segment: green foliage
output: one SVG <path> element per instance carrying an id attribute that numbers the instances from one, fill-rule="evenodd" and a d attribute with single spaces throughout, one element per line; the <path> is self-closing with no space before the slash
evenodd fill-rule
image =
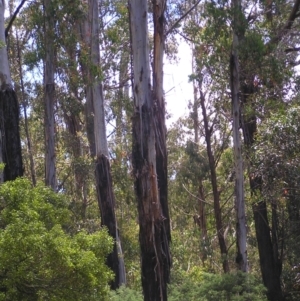
<path id="1" fill-rule="evenodd" d="M 71 222 L 71 213 L 68 209 L 66 200 L 60 195 L 41 185 L 33 188 L 28 180 L 19 178 L 15 181 L 3 183 L 0 187 L 0 201 L 1 207 L 0 220 L 1 224 L 0 235 L 0 300 L 61 300 L 105 300 L 108 290 L 108 283 L 112 277 L 112 273 L 105 264 L 106 257 L 112 246 L 112 240 L 104 229 L 89 235 L 83 230 L 73 235 L 68 232 L 75 229 Z"/>
<path id="2" fill-rule="evenodd" d="M 141 293 L 137 291 L 123 286 L 116 291 L 111 291 L 110 294 L 110 299 L 108 300 L 115 301 L 142 301 L 143 299 L 143 297 Z"/>
<path id="3" fill-rule="evenodd" d="M 222 301 L 266 301 L 265 292 L 264 288 L 253 276 L 240 272 L 222 275 L 212 274 L 202 272 L 197 269 L 199 271 L 194 271 L 185 277 L 179 285 L 175 284 L 170 286 L 169 301 L 178 301 L 185 300 L 194 301 L 198 300 L 205 301 L 213 301 L 217 300 Z"/>

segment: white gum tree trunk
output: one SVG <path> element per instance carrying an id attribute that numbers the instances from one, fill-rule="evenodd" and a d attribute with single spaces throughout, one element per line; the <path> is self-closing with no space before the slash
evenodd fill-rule
<path id="1" fill-rule="evenodd" d="M 233 136 L 234 156 L 236 180 L 235 185 L 235 201 L 237 220 L 237 254 L 236 261 L 240 270 L 244 272 L 248 272 L 247 247 L 247 234 L 245 208 L 244 187 L 244 176 L 242 150 L 242 146 L 239 129 L 240 129 L 241 112 L 240 107 L 240 97 L 239 93 L 240 89 L 240 72 L 238 52 L 239 42 L 239 36 L 242 24 L 240 22 L 242 12 L 240 0 L 234 0 L 233 3 L 234 16 L 233 27 L 233 37 L 231 58 L 230 62 L 231 80 L 232 109 L 233 117 Z"/>
<path id="2" fill-rule="evenodd" d="M 108 265 L 115 273 L 115 279 L 111 284 L 111 288 L 115 289 L 126 282 L 125 269 L 120 239 L 118 233 L 115 211 L 115 198 L 113 188 L 109 158 L 109 154 L 107 142 L 104 103 L 104 99 L 102 83 L 99 74 L 91 74 L 92 84 L 92 100 L 94 111 L 94 129 L 96 152 L 96 167 L 95 172 L 97 188 L 98 204 L 100 209 L 102 225 L 105 225 L 108 229 L 109 233 L 115 240 L 113 251 L 108 257 L 107 261 Z M 91 55 L 91 64 L 99 70 L 101 65 L 100 59 L 99 38 L 99 23 L 98 0 L 89 0 L 89 16 L 91 27 L 90 43 Z"/>

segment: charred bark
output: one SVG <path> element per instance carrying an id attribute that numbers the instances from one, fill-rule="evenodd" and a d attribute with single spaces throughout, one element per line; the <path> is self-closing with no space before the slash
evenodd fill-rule
<path id="1" fill-rule="evenodd" d="M 284 299 L 281 288 L 280 278 L 281 270 L 281 263 L 278 259 L 274 257 L 274 250 L 270 234 L 270 229 L 268 221 L 267 210 L 266 202 L 262 201 L 258 203 L 253 205 L 253 209 L 255 225 L 260 261 L 260 263 L 263 281 L 268 290 L 267 296 L 270 301 L 283 301 Z"/>
<path id="2" fill-rule="evenodd" d="M 16 94 L 13 89 L 8 88 L 4 90 L 0 89 L 0 142 L 2 149 L 2 161 L 5 165 L 3 175 L 3 181 L 7 181 L 14 180 L 18 177 L 23 176 L 23 167 L 22 158 L 20 137 L 19 122 L 19 106 Z"/>
<path id="3" fill-rule="evenodd" d="M 168 200 L 168 175 L 167 168 L 168 160 L 167 156 L 166 139 L 165 110 L 165 103 L 163 85 L 163 63 L 165 39 L 164 32 L 165 22 L 164 13 L 166 6 L 166 0 L 153 0 L 153 10 L 154 32 L 154 47 L 153 82 L 153 86 L 154 106 L 156 106 L 154 112 L 155 116 L 156 138 L 155 144 L 156 150 L 156 168 L 159 197 L 163 218 L 163 228 L 165 233 L 162 233 L 161 238 L 163 251 L 166 256 L 164 258 L 164 266 L 165 279 L 168 283 L 170 279 L 171 258 L 169 250 L 169 245 L 171 241 L 171 235 L 169 211 Z"/>
<path id="4" fill-rule="evenodd" d="M 117 233 L 115 211 L 115 201 L 111 183 L 112 183 L 112 179 L 110 169 L 110 165 L 109 161 L 107 157 L 103 155 L 97 157 L 96 164 L 95 172 L 96 178 L 96 183 L 98 198 L 98 204 L 100 209 L 101 217 L 101 225 L 107 227 L 108 233 L 112 236 L 115 241 L 112 253 L 109 254 L 107 260 L 107 265 L 114 271 L 115 275 L 114 281 L 112 281 L 111 286 L 112 289 L 116 289 L 120 286 L 119 281 L 119 259 L 116 241 L 117 241 Z"/>
<path id="5" fill-rule="evenodd" d="M 281 258 L 280 260 L 277 239 L 277 225 L 273 221 L 271 229 L 270 229 L 267 217 L 267 205 L 265 199 L 256 204 L 253 205 L 253 210 L 257 241 L 260 260 L 260 266 L 263 282 L 268 291 L 267 296 L 270 301 L 282 301 L 284 298 L 281 287 L 281 283 L 280 279 L 281 275 Z M 252 106 L 251 114 L 241 116 L 241 122 L 244 139 L 244 143 L 246 147 L 246 151 L 249 152 L 255 142 L 255 136 L 257 132 L 257 120 L 254 105 L 251 101 L 251 96 L 257 92 L 257 88 L 251 83 L 244 83 L 241 87 L 241 95 L 242 107 Z M 249 179 L 251 194 L 262 194 L 263 181 L 262 176 L 258 175 L 254 172 L 249 171 Z M 276 211 L 273 210 L 272 215 L 272 220 L 276 219 Z M 252 168 L 252 162 L 249 160 L 249 170 Z M 277 289 L 274 291 L 274 286 Z"/>
<path id="6" fill-rule="evenodd" d="M 160 147 L 161 140 L 157 140 L 160 129 L 157 128 L 158 124 L 155 120 L 155 106 L 159 102 L 163 100 L 160 96 L 156 103 L 151 90 L 150 77 L 150 72 L 148 30 L 148 0 L 130 0 L 129 4 L 131 39 L 132 41 L 134 81 L 133 89 L 134 97 L 134 114 L 132 124 L 133 141 L 132 160 L 133 166 L 134 184 L 138 205 L 140 231 L 139 236 L 141 251 L 142 286 L 144 294 L 144 301 L 163 301 L 167 300 L 167 283 L 169 279 L 170 257 L 168 246 L 169 238 L 164 220 L 168 218 L 168 213 L 164 213 L 167 209 L 166 204 L 161 204 L 158 182 L 156 146 Z M 158 71 L 157 76 L 163 76 L 157 68 Z M 159 81 L 155 75 L 154 80 Z M 161 92 L 161 88 L 157 90 Z M 165 156 L 162 160 L 166 160 Z"/>
<path id="7" fill-rule="evenodd" d="M 153 135 L 153 122 L 150 110 L 143 105 L 141 115 L 137 111 L 133 119 L 133 165 L 135 177 L 135 190 L 138 202 L 139 221 L 140 229 L 139 238 L 141 250 L 142 284 L 145 301 L 152 301 L 167 300 L 167 288 L 166 284 L 169 279 L 169 274 L 164 270 L 169 268 L 169 261 L 168 263 L 169 254 L 165 254 L 165 246 L 168 245 L 168 240 L 164 226 L 162 211 L 158 198 L 157 179 L 155 171 L 155 167 L 152 162 L 147 159 L 143 154 L 147 155 L 149 153 L 148 142 L 149 136 Z"/>
<path id="8" fill-rule="evenodd" d="M 5 164 L 4 170 L 0 172 L 0 184 L 4 181 L 14 180 L 18 177 L 23 175 L 23 169 L 20 138 L 19 127 L 19 106 L 16 94 L 13 89 L 9 65 L 5 36 L 5 25 L 4 10 L 5 12 L 4 0 L 0 0 L 0 44 L 4 44 L 0 46 L 0 162 Z"/>

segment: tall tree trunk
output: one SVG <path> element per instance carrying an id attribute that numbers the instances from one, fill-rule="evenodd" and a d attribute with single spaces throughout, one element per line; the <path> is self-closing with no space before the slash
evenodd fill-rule
<path id="1" fill-rule="evenodd" d="M 94 128 L 94 110 L 92 94 L 92 75 L 89 66 L 91 62 L 89 61 L 90 57 L 91 31 L 92 31 L 90 19 L 92 14 L 92 9 L 90 4 L 88 4 L 88 12 L 86 16 L 82 20 L 79 24 L 78 30 L 81 43 L 80 55 L 79 56 L 79 61 L 81 68 L 82 77 L 86 86 L 85 91 L 86 100 L 85 109 L 85 119 L 87 136 L 89 144 L 89 148 L 91 157 L 95 157 L 96 153 L 95 141 Z M 85 1 L 83 1 L 83 6 L 87 5 Z"/>
<path id="2" fill-rule="evenodd" d="M 166 136 L 165 111 L 165 103 L 163 85 L 163 64 L 165 40 L 164 32 L 165 26 L 165 19 L 164 14 L 166 7 L 166 0 L 153 0 L 154 41 L 154 52 L 153 75 L 153 93 L 155 110 L 154 111 L 156 134 L 156 139 L 155 143 L 156 149 L 156 169 L 159 195 L 159 199 L 161 206 L 163 218 L 163 230 L 161 233 L 162 248 L 165 255 L 163 258 L 164 272 L 165 281 L 169 282 L 171 263 L 171 258 L 169 249 L 169 245 L 171 241 L 171 234 L 168 201 L 168 179 L 167 166 L 168 162 L 167 159 Z"/>
<path id="3" fill-rule="evenodd" d="M 207 225 L 206 220 L 205 199 L 203 183 L 203 179 L 199 177 L 199 182 L 198 191 L 199 215 L 197 218 L 197 224 L 199 225 L 201 233 L 201 241 L 202 241 L 201 245 L 203 246 L 201 252 L 201 259 L 204 265 L 207 258 L 207 246 L 208 242 Z M 194 142 L 197 146 L 197 150 L 199 150 L 199 126 L 200 126 L 198 109 L 200 104 L 198 97 L 198 92 L 196 80 L 193 80 L 194 103 L 193 104 L 193 118 L 194 138 Z M 197 72 L 196 71 L 195 62 L 195 54 L 194 56 L 195 51 L 193 49 L 193 65 L 192 63 L 193 73 Z"/>
<path id="4" fill-rule="evenodd" d="M 241 5 L 240 0 L 234 0 L 233 3 L 234 16 L 233 29 L 233 34 L 232 51 L 230 61 L 230 78 L 232 102 L 233 124 L 233 145 L 234 151 L 235 173 L 236 180 L 235 181 L 235 202 L 237 218 L 237 251 L 236 262 L 240 270 L 244 272 L 248 272 L 247 247 L 247 238 L 246 219 L 245 210 L 244 187 L 243 162 L 241 142 L 239 128 L 240 130 L 240 116 L 241 112 L 240 107 L 240 99 L 239 95 L 240 83 L 240 75 L 238 52 L 239 43 L 241 28 L 243 25 L 240 21 L 242 12 L 241 11 Z"/>
<path id="5" fill-rule="evenodd" d="M 56 170 L 55 147 L 55 129 L 54 106 L 55 91 L 54 76 L 54 35 L 55 37 L 54 29 L 55 25 L 53 5 L 53 1 L 49 0 L 44 0 L 45 28 L 45 55 L 46 53 L 45 62 L 44 81 L 45 93 L 45 121 L 44 119 L 45 125 L 45 184 L 49 186 L 54 190 L 56 190 Z"/>
<path id="6" fill-rule="evenodd" d="M 132 156 L 135 192 L 137 197 L 140 229 L 139 237 L 141 250 L 142 285 L 144 294 L 144 301 L 150 301 L 167 300 L 167 283 L 169 279 L 169 263 L 165 248 L 168 244 L 168 236 L 163 213 L 167 209 L 160 204 L 156 165 L 156 148 L 155 144 L 157 127 L 154 116 L 154 101 L 151 89 L 149 55 L 148 26 L 148 4 L 147 0 L 129 0 L 130 25 L 132 44 L 132 51 L 134 78 L 133 90 L 134 98 L 133 135 L 133 152 Z"/>
<path id="7" fill-rule="evenodd" d="M 5 164 L 4 170 L 0 170 L 0 183 L 7 181 L 16 179 L 18 177 L 23 175 L 23 169 L 20 138 L 19 127 L 19 106 L 16 94 L 13 89 L 8 59 L 5 36 L 5 30 L 4 17 L 5 5 L 4 0 L 0 0 L 0 162 Z"/>
<path id="8" fill-rule="evenodd" d="M 118 232 L 115 214 L 115 200 L 112 183 L 111 172 L 107 142 L 105 121 L 104 100 L 102 84 L 98 76 L 94 76 L 92 84 L 92 97 L 95 115 L 94 118 L 94 128 L 96 151 L 96 166 L 95 171 L 98 201 L 101 214 L 101 223 L 108 228 L 109 234 L 113 237 L 115 241 L 112 253 L 108 255 L 107 262 L 108 266 L 112 269 L 115 274 L 115 279 L 111 284 L 111 288 L 115 289 L 126 282 L 125 275 L 125 267 L 122 254 L 121 245 Z M 99 68 L 100 64 L 99 33 L 99 25 L 98 0 L 90 0 L 89 5 L 90 5 L 91 37 L 90 43 L 91 47 L 91 55 L 92 65 Z"/>
<path id="9" fill-rule="evenodd" d="M 270 229 L 269 223 L 267 217 L 267 208 L 266 201 L 263 200 L 258 203 L 253 205 L 253 210 L 257 241 L 260 260 L 260 266 L 263 282 L 267 289 L 267 296 L 270 301 L 280 301 L 284 300 L 282 291 L 280 278 L 281 276 L 281 261 L 277 254 L 279 254 L 278 245 L 273 239 L 277 240 L 277 236 L 271 236 L 271 233 L 277 233 L 277 229 Z M 255 141 L 255 135 L 257 131 L 257 119 L 255 113 L 246 118 L 243 116 L 241 117 L 245 147 L 247 151 L 254 151 L 252 147 Z M 249 178 L 251 193 L 254 195 L 262 195 L 262 190 L 263 180 L 261 176 L 254 173 L 249 172 Z M 249 105 L 249 101 L 251 101 L 250 95 L 254 94 L 255 90 L 252 83 L 242 85 L 241 95 L 243 106 Z M 276 219 L 276 211 L 273 210 L 272 215 L 273 215 L 272 219 Z M 273 222 L 272 228 L 277 225 Z M 251 160 L 250 163 L 249 170 L 251 167 Z"/>
<path id="10" fill-rule="evenodd" d="M 220 194 L 218 189 L 216 169 L 216 165 L 212 149 L 211 142 L 211 136 L 212 128 L 209 127 L 208 119 L 205 104 L 205 97 L 201 90 L 200 86 L 200 103 L 202 111 L 204 125 L 206 146 L 208 158 L 209 159 L 210 175 L 213 192 L 214 206 L 214 212 L 216 223 L 216 227 L 219 244 L 221 254 L 223 262 L 223 269 L 225 273 L 229 273 L 229 266 L 227 257 L 228 253 L 227 247 L 225 239 L 224 229 L 221 212 L 220 201 Z"/>
<path id="11" fill-rule="evenodd" d="M 23 108 L 24 119 L 25 127 L 25 131 L 27 143 L 28 157 L 29 155 L 30 165 L 30 171 L 31 175 L 32 183 L 35 187 L 36 183 L 36 179 L 35 166 L 34 162 L 30 136 L 28 122 L 27 111 L 27 107 L 23 77 L 22 66 L 22 59 L 19 41 L 18 34 L 18 32 L 16 32 L 17 51 L 18 65 L 20 80 L 21 91 L 22 99 L 21 103 Z"/>

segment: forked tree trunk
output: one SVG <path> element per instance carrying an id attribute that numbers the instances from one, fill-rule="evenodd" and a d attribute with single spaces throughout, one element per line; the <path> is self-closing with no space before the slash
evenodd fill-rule
<path id="1" fill-rule="evenodd" d="M 96 163 L 95 172 L 97 192 L 99 208 L 101 213 L 101 223 L 108 228 L 108 232 L 115 239 L 113 250 L 113 252 L 108 256 L 107 261 L 108 266 L 112 269 L 115 275 L 115 279 L 111 284 L 111 289 L 117 289 L 120 285 L 125 284 L 126 280 L 125 275 L 125 268 L 115 215 L 115 199 L 113 189 L 106 134 L 105 116 L 104 105 L 104 100 L 102 84 L 98 76 L 95 75 L 92 81 L 92 101 L 94 108 L 94 128 L 96 151 Z M 91 23 L 90 45 L 91 53 L 91 62 L 93 66 L 99 68 L 100 64 L 99 35 L 99 25 L 98 0 L 89 0 L 89 19 Z"/>
<path id="2" fill-rule="evenodd" d="M 236 232 L 237 234 L 237 251 L 236 262 L 240 270 L 244 272 L 248 272 L 247 247 L 247 240 L 246 219 L 245 210 L 244 187 L 243 162 L 241 142 L 239 128 L 240 130 L 240 124 L 241 116 L 239 91 L 240 89 L 240 74 L 238 53 L 239 41 L 239 33 L 243 25 L 240 21 L 242 12 L 241 11 L 241 5 L 240 0 L 234 0 L 233 3 L 234 16 L 233 27 L 233 34 L 232 51 L 230 61 L 230 78 L 232 102 L 233 122 L 233 145 L 234 151 L 235 173 L 235 201 L 237 220 Z"/>
<path id="3" fill-rule="evenodd" d="M 18 177 L 23 175 L 23 169 L 19 128 L 19 106 L 16 94 L 13 89 L 9 65 L 5 39 L 4 12 L 5 8 L 4 4 L 4 0 L 0 0 L 0 163 L 5 164 L 4 170 L 0 170 L 0 183 L 7 181 L 16 179 Z"/>
<path id="4" fill-rule="evenodd" d="M 45 28 L 45 55 L 46 53 L 45 62 L 44 81 L 45 93 L 45 117 L 44 121 L 45 125 L 45 184 L 49 186 L 54 190 L 56 190 L 56 169 L 55 146 L 55 130 L 54 107 L 55 88 L 54 79 L 54 69 L 55 71 L 54 62 L 54 32 L 55 24 L 53 11 L 53 1 L 49 0 L 44 0 Z"/>
<path id="5" fill-rule="evenodd" d="M 142 284 L 144 295 L 144 301 L 150 301 L 167 300 L 167 284 L 169 277 L 169 254 L 165 253 L 169 238 L 164 221 L 164 210 L 159 198 L 160 194 L 158 189 L 158 185 L 156 165 L 156 131 L 158 131 L 154 116 L 154 101 L 151 89 L 150 78 L 149 50 L 148 31 L 148 4 L 147 0 L 129 0 L 130 22 L 132 45 L 134 80 L 133 88 L 134 98 L 133 135 L 133 152 L 132 157 L 133 165 L 134 183 L 138 206 L 140 231 L 139 236 L 141 251 Z"/>

